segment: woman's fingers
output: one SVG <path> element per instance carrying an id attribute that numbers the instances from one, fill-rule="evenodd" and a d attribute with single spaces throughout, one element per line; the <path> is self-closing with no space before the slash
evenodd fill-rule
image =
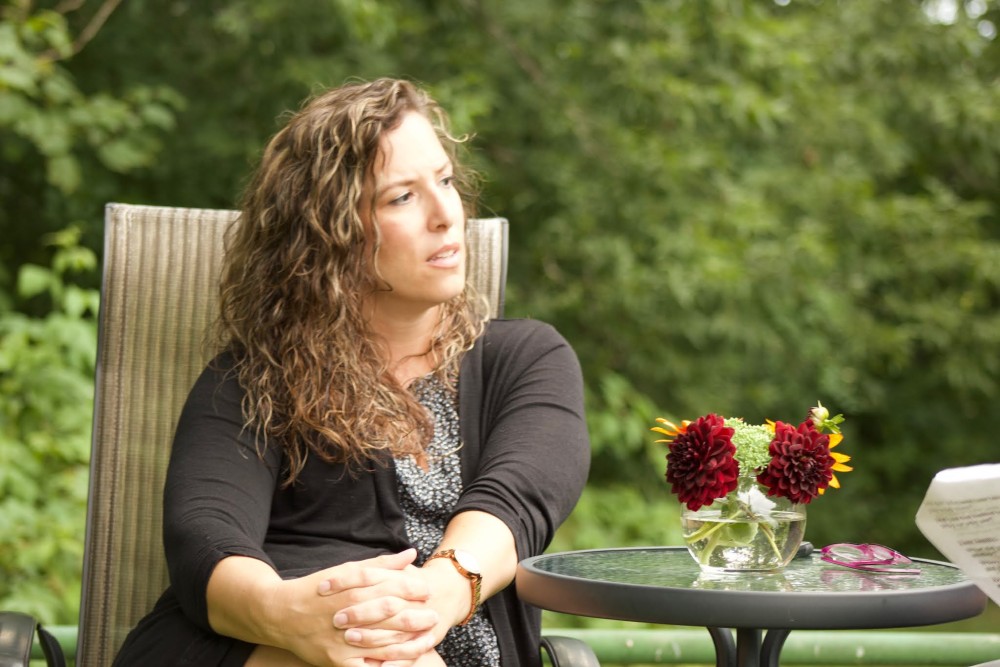
<path id="1" fill-rule="evenodd" d="M 317 585 L 317 593 L 324 596 L 333 595 L 347 591 L 357 591 L 383 584 L 389 585 L 373 593 L 359 595 L 352 602 L 360 601 L 375 596 L 393 593 L 406 599 L 422 600 L 430 596 L 426 584 L 411 565 L 416 554 L 415 550 L 409 549 L 398 554 L 389 554 L 362 561 L 352 562 L 330 568 L 318 573 L 322 578 Z"/>
<path id="2" fill-rule="evenodd" d="M 418 552 L 412 547 L 401 552 L 393 554 L 383 554 L 372 558 L 357 562 L 360 566 L 393 569 L 401 570 L 414 563 Z"/>
<path id="3" fill-rule="evenodd" d="M 341 564 L 310 575 L 311 583 L 301 581 L 306 587 L 313 586 L 318 595 L 313 599 L 334 614 L 326 617 L 331 636 L 318 629 L 310 635 L 324 643 L 334 641 L 327 649 L 357 662 L 334 662 L 349 667 L 382 666 L 383 662 L 415 667 L 415 662 L 432 649 L 438 639 L 434 632 L 440 624 L 439 613 L 425 604 L 430 597 L 430 588 L 422 570 L 413 566 L 416 553 L 413 549 L 395 554 L 389 554 L 365 560 Z M 307 647 L 303 646 L 305 653 L 312 653 Z"/>
<path id="4" fill-rule="evenodd" d="M 422 641 L 433 642 L 433 636 L 428 632 L 414 633 L 374 628 L 352 628 L 345 631 L 344 636 L 344 641 L 355 648 L 374 649 L 415 641 Z"/>
<path id="5" fill-rule="evenodd" d="M 374 647 L 363 649 L 366 658 L 392 662 L 394 664 L 406 664 L 420 658 L 434 647 L 434 641 L 429 633 L 420 633 L 403 642 L 394 643 L 379 647 Z"/>
<path id="6" fill-rule="evenodd" d="M 396 640 L 379 645 L 358 646 L 347 642 L 343 633 L 333 642 L 322 648 L 314 645 L 307 647 L 305 651 L 296 654 L 307 663 L 315 665 L 353 667 L 381 666 L 386 661 L 405 666 L 411 666 L 425 654 L 433 650 L 435 641 L 429 632 L 396 635 Z M 367 638 L 381 642 L 387 642 L 389 636 Z M 314 650 L 320 648 L 319 653 Z"/>
<path id="7" fill-rule="evenodd" d="M 433 609 L 423 606 L 416 606 L 410 601 L 392 597 L 382 597 L 360 603 L 342 609 L 334 615 L 333 622 L 335 627 L 342 629 L 363 627 L 377 625 L 377 628 L 407 632 L 421 632 L 433 628 L 440 619 L 439 614 Z"/>
<path id="8" fill-rule="evenodd" d="M 406 610 L 427 610 L 424 605 L 431 595 L 427 582 L 418 576 L 388 571 L 381 571 L 391 576 L 367 578 L 370 585 L 344 589 L 335 595 L 329 594 L 335 614 L 333 618 L 334 625 L 339 628 L 353 627 L 378 623 L 400 614 Z M 426 615 L 415 613 L 403 614 L 392 629 L 406 629 L 421 630 L 427 621 Z M 431 623 L 437 623 L 436 618 Z"/>

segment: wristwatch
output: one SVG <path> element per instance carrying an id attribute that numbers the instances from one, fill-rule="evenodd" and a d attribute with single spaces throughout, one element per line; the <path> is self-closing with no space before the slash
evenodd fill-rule
<path id="1" fill-rule="evenodd" d="M 468 616 L 458 625 L 466 625 L 472 618 L 480 603 L 482 577 L 478 561 L 474 555 L 468 551 L 453 549 L 447 549 L 438 552 L 429 557 L 427 561 L 437 558 L 448 558 L 460 574 L 469 580 L 471 591 L 471 604 Z"/>

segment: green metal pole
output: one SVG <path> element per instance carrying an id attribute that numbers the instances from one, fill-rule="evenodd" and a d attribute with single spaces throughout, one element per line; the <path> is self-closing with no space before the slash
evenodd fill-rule
<path id="1" fill-rule="evenodd" d="M 886 631 L 792 631 L 785 642 L 781 655 L 781 665 L 915 665 L 968 666 L 1000 659 L 1000 634 Z M 714 646 L 707 631 L 694 629 L 672 629 L 602 630 L 546 628 L 543 634 L 569 636 L 585 640 L 594 650 L 603 665 L 715 664 Z"/>

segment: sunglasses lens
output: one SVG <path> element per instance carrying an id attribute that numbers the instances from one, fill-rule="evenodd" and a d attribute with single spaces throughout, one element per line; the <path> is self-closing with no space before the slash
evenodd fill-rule
<path id="1" fill-rule="evenodd" d="M 880 545 L 873 544 L 869 546 L 870 553 L 873 559 L 884 560 L 894 560 L 898 555 L 895 551 Z"/>
<path id="2" fill-rule="evenodd" d="M 825 548 L 822 552 L 826 555 L 840 560 L 849 561 L 859 560 L 865 557 L 864 552 L 858 546 L 850 544 L 836 544 Z"/>

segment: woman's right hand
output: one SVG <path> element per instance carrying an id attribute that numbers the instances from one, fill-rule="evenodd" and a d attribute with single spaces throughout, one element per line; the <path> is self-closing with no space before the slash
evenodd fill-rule
<path id="1" fill-rule="evenodd" d="M 438 614 L 424 604 L 430 595 L 427 585 L 412 564 L 416 554 L 413 549 L 402 552 L 335 566 L 298 579 L 282 580 L 266 563 L 250 558 L 231 556 L 220 561 L 209 582 L 209 612 L 211 625 L 218 632 L 250 642 L 286 649 L 311 665 L 356 667 L 379 665 L 386 661 L 395 666 L 410 664 L 433 649 L 434 639 L 431 631 L 438 621 Z M 377 629 L 379 640 L 360 647 L 347 642 L 355 628 L 336 626 L 346 608 L 363 611 L 369 628 Z"/>

